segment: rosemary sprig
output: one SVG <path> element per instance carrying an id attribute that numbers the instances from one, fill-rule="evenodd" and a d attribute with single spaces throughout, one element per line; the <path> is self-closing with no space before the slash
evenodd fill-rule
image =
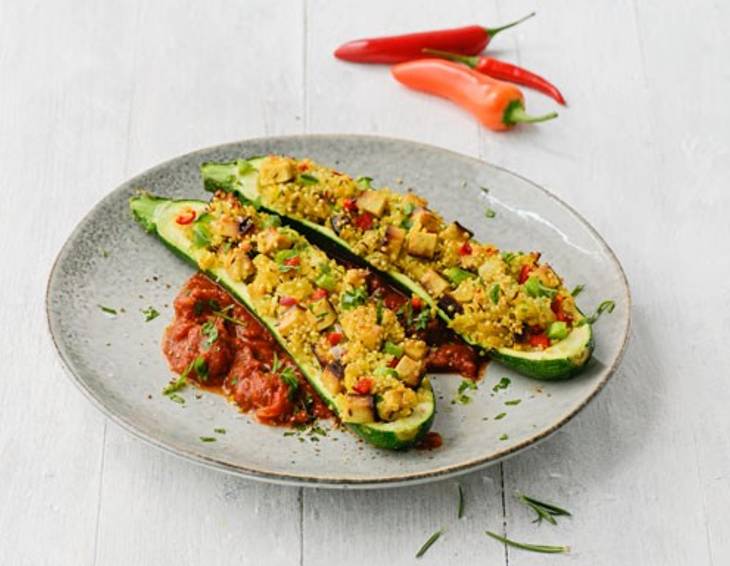
<path id="1" fill-rule="evenodd" d="M 566 510 L 549 503 L 542 502 L 534 498 L 525 495 L 521 493 L 517 493 L 516 496 L 518 500 L 526 505 L 534 511 L 538 515 L 533 522 L 541 523 L 543 519 L 552 524 L 555 525 L 557 524 L 555 517 L 562 516 L 571 516 L 571 513 Z"/>
<path id="2" fill-rule="evenodd" d="M 235 324 L 242 326 L 246 326 L 245 322 L 230 316 L 225 313 L 225 312 L 217 310 L 212 310 L 212 314 L 222 319 Z"/>
<path id="3" fill-rule="evenodd" d="M 457 514 L 458 520 L 462 518 L 464 514 L 464 493 L 461 484 L 457 484 L 458 486 L 458 505 Z"/>
<path id="4" fill-rule="evenodd" d="M 418 551 L 415 556 L 417 558 L 421 558 L 437 540 L 438 540 L 445 530 L 446 529 L 442 528 L 434 533 L 429 538 Z"/>
<path id="5" fill-rule="evenodd" d="M 508 546 L 534 552 L 551 554 L 566 553 L 570 551 L 569 546 L 560 546 L 542 545 L 518 542 L 490 531 L 486 531 L 485 533 L 492 538 L 501 542 Z"/>

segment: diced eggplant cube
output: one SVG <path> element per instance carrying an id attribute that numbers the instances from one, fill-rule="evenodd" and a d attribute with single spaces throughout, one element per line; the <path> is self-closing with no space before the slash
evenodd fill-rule
<path id="1" fill-rule="evenodd" d="M 314 302 L 311 306 L 311 311 L 317 321 L 316 325 L 318 330 L 321 331 L 326 329 L 333 325 L 337 320 L 337 316 L 334 310 L 328 300 L 325 298 Z"/>
<path id="2" fill-rule="evenodd" d="M 427 232 L 435 233 L 439 231 L 441 227 L 441 221 L 434 213 L 426 209 L 419 209 L 413 214 L 414 225 L 422 227 Z"/>
<path id="3" fill-rule="evenodd" d="M 406 232 L 404 229 L 391 225 L 389 225 L 386 229 L 384 240 L 385 253 L 392 259 L 396 259 L 398 256 L 405 240 Z"/>
<path id="4" fill-rule="evenodd" d="M 298 306 L 293 306 L 286 311 L 281 317 L 277 325 L 278 331 L 284 336 L 288 335 L 294 330 L 298 328 L 306 328 L 311 322 L 311 317 L 306 310 Z"/>
<path id="5" fill-rule="evenodd" d="M 326 365 L 321 375 L 321 379 L 324 386 L 332 395 L 337 395 L 342 389 L 342 380 L 344 376 L 344 369 L 339 362 L 334 362 Z"/>
<path id="6" fill-rule="evenodd" d="M 440 296 L 450 288 L 450 284 L 434 270 L 429 270 L 425 272 L 420 281 L 423 287 L 428 291 L 430 296 L 436 298 Z"/>

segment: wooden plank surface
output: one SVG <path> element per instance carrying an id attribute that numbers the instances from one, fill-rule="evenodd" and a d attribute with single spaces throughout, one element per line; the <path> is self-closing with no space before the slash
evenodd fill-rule
<path id="1" fill-rule="evenodd" d="M 420 563 L 539 564 L 563 560 L 578 564 L 729 564 L 730 528 L 724 514 L 730 499 L 730 414 L 728 410 L 730 355 L 722 340 L 730 321 L 727 258 L 730 162 L 730 76 L 727 69 L 729 6 L 718 2 L 557 0 L 546 6 L 533 1 L 369 2 L 312 0 L 279 2 L 252 1 L 99 3 L 89 0 L 34 3 L 6 0 L 0 4 L 0 150 L 4 203 L 0 210 L 0 283 L 7 291 L 0 312 L 5 371 L 0 386 L 0 564 L 323 564 L 413 564 L 415 551 L 439 527 L 447 530 Z M 635 302 L 632 343 L 614 382 L 576 419 L 545 443 L 500 465 L 454 480 L 409 489 L 345 492 L 277 487 L 241 480 L 173 458 L 143 444 L 107 422 L 66 380 L 47 337 L 43 300 L 45 281 L 56 251 L 91 204 L 124 179 L 160 161 L 198 147 L 247 137 L 304 132 L 378 133 L 422 141 L 480 157 L 513 170 L 550 188 L 588 218 L 619 255 L 628 273 Z M 505 22 L 538 7 L 538 17 L 494 40 L 495 53 L 556 79 L 571 104 L 555 122 L 500 135 L 480 129 L 469 117 L 447 103 L 404 91 L 390 79 L 387 68 L 345 65 L 329 55 L 338 42 L 361 36 L 475 22 Z M 531 514 L 512 497 L 517 490 L 564 505 L 575 515 L 556 526 L 531 524 Z M 572 545 L 568 559 L 510 550 L 483 536 L 487 528 L 524 541 Z M 550 100 L 528 92 L 528 107 L 536 113 L 554 108 Z M 455 518 L 457 482 L 466 492 L 466 517 Z"/>

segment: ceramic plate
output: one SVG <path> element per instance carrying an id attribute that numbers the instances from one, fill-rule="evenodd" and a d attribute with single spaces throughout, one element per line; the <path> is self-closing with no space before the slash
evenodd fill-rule
<path id="1" fill-rule="evenodd" d="M 123 184 L 102 200 L 77 227 L 61 251 L 52 270 L 48 286 L 47 309 L 51 335 L 73 381 L 110 418 L 140 438 L 177 455 L 246 477 L 293 484 L 314 484 L 325 487 L 369 487 L 429 481 L 486 466 L 544 439 L 578 413 L 606 383 L 620 361 L 629 330 L 630 298 L 625 276 L 613 252 L 584 219 L 550 193 L 517 175 L 475 159 L 433 147 L 404 141 L 364 136 L 323 135 L 257 139 L 205 149 L 168 161 Z M 452 404 L 461 377 L 441 374 L 433 380 L 438 399 L 435 426 L 445 442 L 438 450 L 395 453 L 372 448 L 345 431 L 330 430 L 326 436 L 284 435 L 284 430 L 257 424 L 252 417 L 238 412 L 220 396 L 186 388 L 184 406 L 171 401 L 160 392 L 171 376 L 160 350 L 161 335 L 172 316 L 172 299 L 193 270 L 147 234 L 131 219 L 127 201 L 136 189 L 143 188 L 162 195 L 206 198 L 198 172 L 200 162 L 271 153 L 307 156 L 353 175 L 368 175 L 398 191 L 414 186 L 441 213 L 475 230 L 476 237 L 505 249 L 538 250 L 566 279 L 568 285 L 587 283 L 578 305 L 590 312 L 603 298 L 616 301 L 615 311 L 595 326 L 595 357 L 584 373 L 568 382 L 544 383 L 519 376 L 495 363 L 489 365 L 471 404 Z M 153 305 L 162 315 L 147 323 L 141 310 Z M 213 428 L 225 428 L 227 433 L 211 443 L 200 442 L 200 436 L 215 436 Z M 493 385 L 506 375 L 512 381 L 508 389 L 494 393 Z M 116 317 L 102 311 L 100 304 L 118 310 Z M 493 219 L 484 218 L 487 207 L 497 212 Z M 516 406 L 504 402 L 520 399 Z"/>

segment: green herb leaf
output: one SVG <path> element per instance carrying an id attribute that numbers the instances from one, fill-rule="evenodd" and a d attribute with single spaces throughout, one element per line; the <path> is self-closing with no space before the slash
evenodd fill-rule
<path id="1" fill-rule="evenodd" d="M 516 254 L 512 252 L 502 252 L 501 255 L 502 258 L 505 263 L 510 264 L 513 260 L 518 254 Z"/>
<path id="2" fill-rule="evenodd" d="M 288 386 L 289 390 L 289 400 L 293 401 L 296 396 L 299 387 L 299 383 L 295 372 L 291 367 L 287 366 L 282 370 L 279 374 L 280 379 Z"/>
<path id="3" fill-rule="evenodd" d="M 368 296 L 367 291 L 364 287 L 359 287 L 352 290 L 348 290 L 343 293 L 341 301 L 341 305 L 343 309 L 348 310 L 364 304 L 367 300 Z"/>
<path id="4" fill-rule="evenodd" d="M 496 216 L 496 212 L 492 209 L 491 208 L 487 208 L 485 211 L 485 217 L 490 219 L 495 217 Z"/>
<path id="5" fill-rule="evenodd" d="M 404 348 L 390 341 L 386 341 L 383 350 L 386 354 L 390 354 L 398 358 L 402 356 L 404 352 Z"/>
<path id="6" fill-rule="evenodd" d="M 509 436 L 505 433 L 499 437 L 500 442 L 501 441 L 505 441 L 508 440 Z"/>
<path id="7" fill-rule="evenodd" d="M 372 187 L 371 186 L 373 180 L 371 177 L 367 176 L 361 176 L 357 178 L 356 178 L 355 182 L 364 188 L 368 189 Z"/>
<path id="8" fill-rule="evenodd" d="M 464 514 L 464 495 L 462 486 L 458 483 L 458 504 L 457 515 L 458 519 L 462 518 Z"/>
<path id="9" fill-rule="evenodd" d="M 472 279 L 477 277 L 475 273 L 456 267 L 451 267 L 443 272 L 447 278 L 454 286 L 458 286 L 462 282 L 468 279 Z"/>
<path id="10" fill-rule="evenodd" d="M 493 386 L 492 391 L 494 392 L 498 392 L 499 390 L 503 390 L 507 389 L 511 382 L 511 380 L 507 377 L 502 377 L 498 383 Z"/>
<path id="11" fill-rule="evenodd" d="M 214 437 L 206 436 L 200 436 L 199 438 L 201 442 L 208 443 L 212 442 L 216 442 L 218 440 Z"/>
<path id="12" fill-rule="evenodd" d="M 552 524 L 555 525 L 557 524 L 555 517 L 562 516 L 571 516 L 570 512 L 555 505 L 543 502 L 518 492 L 515 497 L 522 503 L 526 505 L 534 511 L 537 516 L 533 522 L 541 523 L 543 519 Z"/>
<path id="13" fill-rule="evenodd" d="M 445 530 L 443 528 L 433 533 L 429 538 L 418 551 L 415 556 L 417 558 L 421 558 L 429 549 L 441 536 Z"/>
<path id="14" fill-rule="evenodd" d="M 148 322 L 157 318 L 160 314 L 156 309 L 151 306 L 141 311 L 145 317 L 145 322 Z"/>
<path id="15" fill-rule="evenodd" d="M 193 368 L 201 381 L 207 381 L 208 377 L 208 365 L 206 361 L 202 356 L 198 356 L 193 362 Z"/>
<path id="16" fill-rule="evenodd" d="M 248 326 L 245 322 L 235 318 L 228 315 L 223 311 L 213 310 L 212 314 L 222 319 L 237 325 L 244 326 Z M 228 309 L 234 305 L 229 305 Z"/>
<path id="17" fill-rule="evenodd" d="M 201 326 L 201 333 L 207 338 L 203 343 L 203 349 L 206 350 L 210 349 L 217 340 L 219 336 L 218 330 L 214 322 L 209 320 Z"/>
<path id="18" fill-rule="evenodd" d="M 612 313 L 615 307 L 615 302 L 611 300 L 606 300 L 601 303 L 598 307 L 595 313 L 589 317 L 582 319 L 578 322 L 577 326 L 581 326 L 585 324 L 594 324 L 600 317 L 604 312 Z"/>
<path id="19" fill-rule="evenodd" d="M 98 305 L 101 310 L 105 313 L 113 316 L 117 316 L 118 312 L 116 309 L 102 305 Z"/>
<path id="20" fill-rule="evenodd" d="M 584 290 L 585 286 L 584 284 L 579 284 L 571 291 L 571 295 L 574 297 L 578 296 L 583 290 Z"/>
<path id="21" fill-rule="evenodd" d="M 262 225 L 263 228 L 273 228 L 282 226 L 281 220 L 278 216 L 272 215 L 268 215 L 263 218 Z"/>
<path id="22" fill-rule="evenodd" d="M 501 290 L 500 285 L 495 283 L 491 288 L 489 292 L 489 296 L 493 304 L 497 304 L 499 300 L 501 292 Z"/>
<path id="23" fill-rule="evenodd" d="M 203 213 L 193 224 L 192 229 L 193 242 L 196 247 L 205 247 L 209 246 L 212 240 L 212 235 L 209 226 L 212 217 L 207 213 Z"/>
<path id="24" fill-rule="evenodd" d="M 174 402 L 182 405 L 186 402 L 184 398 L 176 393 L 172 393 L 168 395 L 169 399 Z"/>
<path id="25" fill-rule="evenodd" d="M 224 428 L 213 428 L 214 432 L 218 434 L 226 434 L 226 429 Z"/>
<path id="26" fill-rule="evenodd" d="M 515 399 L 513 400 L 509 400 L 504 402 L 505 405 L 510 406 L 515 406 L 520 404 L 521 403 L 521 399 Z"/>
<path id="27" fill-rule="evenodd" d="M 319 179 L 311 174 L 303 173 L 298 176 L 298 184 L 303 185 L 313 185 L 319 183 Z"/>
<path id="28" fill-rule="evenodd" d="M 271 370 L 272 373 L 278 373 L 279 370 L 281 366 L 280 360 L 279 360 L 277 352 L 274 352 Z"/>
<path id="29" fill-rule="evenodd" d="M 503 543 L 508 546 L 538 553 L 547 553 L 552 554 L 569 552 L 569 547 L 565 546 L 558 546 L 542 545 L 523 543 L 509 539 L 496 533 L 490 531 L 486 531 L 487 535 Z"/>
<path id="30" fill-rule="evenodd" d="M 541 282 L 537 276 L 532 276 L 525 282 L 524 286 L 526 293 L 533 298 L 544 297 L 552 298 L 557 294 L 557 290 L 546 286 Z"/>
<path id="31" fill-rule="evenodd" d="M 182 389 L 186 386 L 187 382 L 187 377 L 190 372 L 193 368 L 195 361 L 194 359 L 185 369 L 175 380 L 169 383 L 163 388 L 162 393 L 164 395 L 169 395 L 178 391 Z"/>
<path id="32" fill-rule="evenodd" d="M 501 413 L 500 413 L 494 417 L 494 420 L 500 420 L 505 417 L 507 413 L 503 412 Z"/>
<path id="33" fill-rule="evenodd" d="M 399 378 L 398 371 L 393 368 L 382 366 L 378 366 L 380 367 L 375 368 L 374 372 L 373 372 L 375 376 L 380 377 L 388 376 L 392 377 Z"/>
<path id="34" fill-rule="evenodd" d="M 384 302 L 382 297 L 378 296 L 376 304 L 376 324 L 382 324 L 384 309 Z"/>
<path id="35" fill-rule="evenodd" d="M 415 326 L 415 330 L 426 330 L 431 319 L 431 314 L 429 309 L 425 308 L 414 318 Z"/>
<path id="36" fill-rule="evenodd" d="M 457 395 L 454 400 L 454 402 L 464 405 L 470 403 L 473 399 L 465 393 L 468 391 L 471 390 L 477 390 L 478 388 L 477 383 L 471 380 L 463 379 L 460 384 L 457 391 Z"/>

